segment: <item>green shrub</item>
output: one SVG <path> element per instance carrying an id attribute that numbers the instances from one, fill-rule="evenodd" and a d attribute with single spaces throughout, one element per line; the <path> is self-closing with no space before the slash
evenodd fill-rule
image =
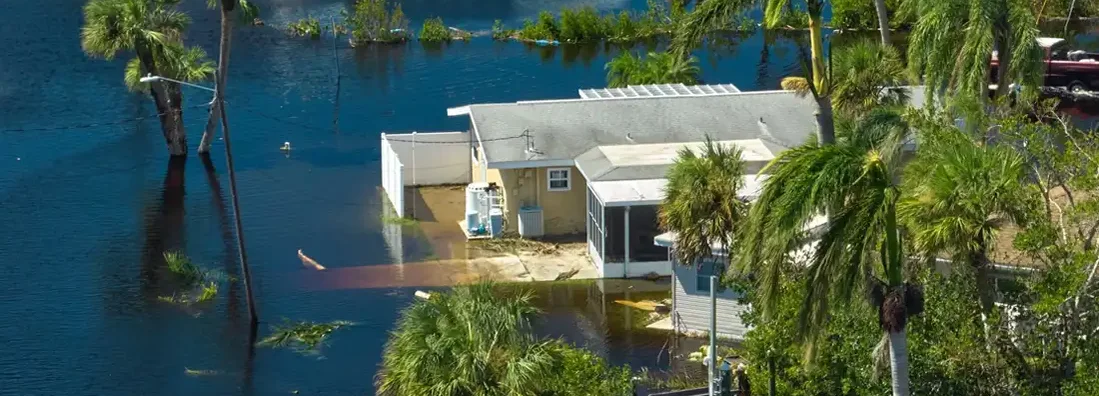
<path id="1" fill-rule="evenodd" d="M 558 24 L 560 27 L 560 34 L 559 39 L 563 41 L 574 42 L 580 42 L 600 40 L 606 37 L 609 31 L 604 19 L 600 17 L 594 8 L 587 6 L 577 10 L 563 9 L 560 16 L 560 20 Z"/>
<path id="2" fill-rule="evenodd" d="M 510 29 L 505 28 L 501 20 L 498 19 L 494 21 L 492 29 L 492 38 L 495 40 L 506 40 L 511 38 L 516 34 L 516 30 Z"/>
<path id="3" fill-rule="evenodd" d="M 788 27 L 793 28 L 807 28 L 809 24 L 809 15 L 807 11 L 799 9 L 793 9 L 782 13 L 780 20 L 775 25 L 779 28 L 784 28 Z"/>
<path id="4" fill-rule="evenodd" d="M 832 0 L 832 19 L 829 23 L 832 27 L 850 29 L 854 28 L 865 29 L 878 29 L 878 22 L 876 10 L 873 1 L 857 0 Z M 913 20 L 899 19 L 900 15 L 896 12 L 902 0 L 886 0 L 886 6 L 888 11 L 890 27 L 910 26 Z"/>
<path id="5" fill-rule="evenodd" d="M 293 22 L 288 25 L 288 30 L 290 34 L 299 37 L 308 37 L 312 39 L 320 39 L 322 29 L 320 23 L 316 18 L 308 17 L 309 18 L 302 19 L 296 22 Z"/>
<path id="6" fill-rule="evenodd" d="M 344 12 L 347 24 L 351 31 L 351 40 L 353 45 L 363 44 L 373 42 L 398 42 L 407 40 L 408 36 L 409 21 L 405 16 L 399 3 L 391 5 L 387 0 L 357 0 L 351 13 Z"/>
<path id="7" fill-rule="evenodd" d="M 554 17 L 549 11 L 541 11 L 539 15 L 536 23 L 529 20 L 524 21 L 524 27 L 518 32 L 520 39 L 531 40 L 557 40 L 560 34 L 560 30 Z"/>
<path id="8" fill-rule="evenodd" d="M 419 40 L 427 42 L 435 42 L 450 41 L 452 37 L 448 28 L 444 24 L 441 18 L 433 18 L 425 20 L 419 35 Z"/>

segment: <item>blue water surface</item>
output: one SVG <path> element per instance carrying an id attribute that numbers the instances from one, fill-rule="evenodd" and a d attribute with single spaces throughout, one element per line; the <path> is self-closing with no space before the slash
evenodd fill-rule
<path id="1" fill-rule="evenodd" d="M 259 0 L 267 26 L 235 28 L 227 97 L 242 210 L 262 333 L 282 320 L 353 320 L 359 325 L 337 333 L 322 356 L 304 356 L 285 349 L 249 348 L 247 317 L 240 282 L 225 287 L 213 306 L 182 308 L 155 299 L 175 290 L 162 267 L 161 251 L 183 250 L 202 266 L 238 275 L 222 140 L 216 142 L 208 165 L 194 154 L 183 163 L 170 164 L 150 99 L 127 91 L 121 80 L 128 53 L 110 61 L 89 58 L 80 50 L 81 0 L 0 1 L 0 345 L 0 394 L 283 394 L 299 389 L 304 394 L 370 394 L 385 339 L 399 312 L 413 298 L 411 289 L 311 290 L 298 287 L 303 271 L 295 253 L 298 248 L 317 254 L 328 267 L 387 264 L 393 262 L 380 232 L 379 139 L 380 132 L 462 130 L 469 121 L 446 116 L 446 108 L 473 103 L 577 97 L 577 89 L 604 86 L 604 64 L 618 49 L 603 46 L 542 48 L 478 37 L 431 50 L 415 42 L 399 46 L 352 49 L 344 42 L 290 38 L 280 31 L 286 23 L 308 15 L 334 19 L 349 2 L 316 0 Z M 699 51 L 704 81 L 735 84 L 745 90 L 777 88 L 780 77 L 799 71 L 789 39 L 770 37 L 756 34 L 721 48 Z M 591 3 L 604 12 L 645 7 L 645 1 L 405 0 L 404 9 L 416 28 L 425 17 L 441 16 L 451 25 L 474 31 L 486 31 L 497 18 L 515 27 L 542 9 Z M 652 365 L 662 340 L 638 336 L 618 325 L 592 332 L 589 318 L 585 293 L 565 291 L 564 308 L 549 309 L 566 324 L 540 331 L 589 345 L 618 364 Z M 217 58 L 218 12 L 206 9 L 204 0 L 184 0 L 181 8 L 194 18 L 185 40 Z M 207 92 L 187 90 L 185 118 L 193 154 L 206 119 Z M 276 149 L 285 141 L 292 141 L 294 152 L 288 158 Z M 191 376 L 185 370 L 212 370 Z"/>

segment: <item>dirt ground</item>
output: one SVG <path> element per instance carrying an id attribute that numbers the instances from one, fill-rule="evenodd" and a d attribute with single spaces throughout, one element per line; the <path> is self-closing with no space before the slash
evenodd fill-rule
<path id="1" fill-rule="evenodd" d="M 430 260 L 424 263 L 406 263 L 405 266 L 429 263 L 451 263 L 446 267 L 454 267 L 450 278 L 468 280 L 486 278 L 502 281 L 553 281 L 563 274 L 572 274 L 567 279 L 593 279 L 599 277 L 596 268 L 588 257 L 585 243 L 572 241 L 556 243 L 509 239 L 468 241 L 457 223 L 464 219 L 465 207 L 464 186 L 432 186 L 428 187 L 411 188 L 406 191 L 406 213 L 416 220 L 418 226 L 434 251 L 435 260 Z"/>

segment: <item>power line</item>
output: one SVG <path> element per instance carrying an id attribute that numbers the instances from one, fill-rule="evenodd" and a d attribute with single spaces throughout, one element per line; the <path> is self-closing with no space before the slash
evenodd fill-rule
<path id="1" fill-rule="evenodd" d="M 17 132 L 40 132 L 66 130 L 91 128 L 118 125 L 132 122 L 145 120 L 159 117 L 168 113 L 158 113 L 150 115 L 139 117 L 124 119 L 113 121 L 106 121 L 90 123 L 48 127 L 28 128 L 22 128 L 6 129 L 0 130 L 0 133 Z M 206 104 L 188 107 L 183 109 L 205 108 L 209 105 Z"/>

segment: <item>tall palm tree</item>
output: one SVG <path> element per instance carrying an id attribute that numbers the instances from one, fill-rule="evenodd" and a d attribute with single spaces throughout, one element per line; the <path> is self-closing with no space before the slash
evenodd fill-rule
<path id="1" fill-rule="evenodd" d="M 666 52 L 650 52 L 645 58 L 641 58 L 627 51 L 613 59 L 605 65 L 609 87 L 624 87 L 629 85 L 652 84 L 671 84 L 680 83 L 690 85 L 697 84 L 700 71 L 695 57 L 681 58 Z"/>
<path id="2" fill-rule="evenodd" d="M 908 89 L 903 87 L 909 82 L 908 74 L 901 60 L 898 52 L 893 46 L 884 46 L 869 40 L 862 40 L 838 50 L 830 56 L 834 59 L 826 73 L 832 76 L 833 89 L 832 94 L 834 107 L 842 116 L 855 117 L 867 114 L 874 109 L 883 106 L 903 106 L 908 101 L 910 93 Z M 787 77 L 782 80 L 782 88 L 796 91 L 803 95 L 810 93 L 808 82 L 804 77 Z"/>
<path id="3" fill-rule="evenodd" d="M 668 182 L 665 188 L 665 198 L 660 207 L 659 220 L 662 229 L 675 232 L 677 236 L 675 253 L 679 262 L 686 265 L 694 265 L 702 259 L 713 257 L 712 246 L 716 243 L 729 249 L 735 245 L 735 235 L 747 214 L 747 203 L 739 198 L 738 192 L 744 184 L 745 165 L 741 156 L 741 150 L 735 146 L 725 146 L 708 139 L 698 154 L 690 149 L 683 149 L 667 174 Z"/>
<path id="4" fill-rule="evenodd" d="M 179 44 L 183 32 L 190 22 L 188 17 L 174 8 L 180 0 L 90 0 L 84 7 L 85 22 L 81 32 L 81 44 L 84 52 L 90 56 L 111 60 L 121 52 L 134 52 L 143 71 L 151 74 L 161 75 L 162 62 L 171 60 L 165 57 L 180 52 L 164 50 L 167 45 Z M 178 84 L 161 81 L 150 84 L 149 92 L 155 102 L 170 155 L 175 156 L 185 156 L 187 152 L 186 136 L 182 120 L 182 96 Z"/>
<path id="5" fill-rule="evenodd" d="M 874 0 L 875 9 L 879 23 L 881 43 L 884 46 L 891 46 L 890 29 L 887 6 L 886 5 L 885 0 Z"/>
<path id="6" fill-rule="evenodd" d="M 556 362 L 552 350 L 554 344 L 536 341 L 531 335 L 530 319 L 537 311 L 531 303 L 533 295 L 528 292 L 502 297 L 491 283 L 456 287 L 451 293 L 433 293 L 429 299 L 417 301 L 404 311 L 383 352 L 382 368 L 378 376 L 378 393 L 382 395 L 409 396 L 516 395 L 535 394 L 543 384 L 542 377 L 553 372 Z"/>
<path id="7" fill-rule="evenodd" d="M 905 195 L 898 206 L 898 214 L 908 226 L 915 247 L 921 254 L 931 257 L 941 254 L 950 254 L 973 269 L 976 275 L 981 306 L 986 315 L 994 309 L 995 285 L 992 278 L 993 270 L 989 256 L 997 234 L 1008 222 L 1025 226 L 1026 215 L 1036 202 L 1037 194 L 1029 183 L 1026 162 L 1016 150 L 1008 146 L 982 144 L 954 126 L 949 119 L 921 128 L 918 155 L 905 171 L 904 184 Z"/>
<path id="8" fill-rule="evenodd" d="M 908 395 L 908 367 L 905 328 L 908 317 L 921 311 L 922 299 L 919 289 L 905 283 L 902 236 L 898 224 L 896 208 L 900 195 L 898 185 L 900 150 L 907 128 L 897 114 L 878 111 L 852 123 L 841 124 L 842 133 L 836 144 L 824 145 L 814 142 L 782 153 L 763 172 L 771 171 L 759 198 L 752 206 L 744 239 L 739 268 L 758 275 L 762 308 L 766 318 L 777 308 L 781 272 L 792 251 L 800 245 L 804 236 L 802 231 L 812 218 L 828 213 L 830 219 L 808 263 L 807 294 L 799 315 L 799 332 L 810 351 L 827 323 L 833 301 L 848 301 L 863 287 L 870 288 L 871 304 L 879 309 L 879 323 L 888 340 L 891 362 L 893 395 Z"/>
<path id="9" fill-rule="evenodd" d="M 827 0 L 802 0 L 809 18 L 810 52 L 807 71 L 812 84 L 808 86 L 818 105 L 816 117 L 818 126 L 818 141 L 824 144 L 832 144 L 835 140 L 835 129 L 833 117 L 832 90 L 830 79 L 825 67 L 824 57 L 822 13 Z M 706 0 L 697 5 L 693 11 L 678 25 L 671 47 L 671 51 L 684 58 L 698 45 L 707 33 L 725 27 L 738 16 L 756 6 L 757 0 Z M 784 14 L 791 11 L 791 0 L 764 0 L 764 25 L 769 28 L 775 28 L 782 21 Z"/>
<path id="10" fill-rule="evenodd" d="M 904 0 L 902 11 L 914 16 L 917 21 L 909 39 L 909 65 L 916 74 L 923 76 L 929 95 L 935 95 L 939 89 L 945 89 L 950 94 L 959 94 L 982 100 L 987 97 L 988 84 L 992 81 L 992 60 L 994 50 L 998 53 L 995 81 L 998 85 L 995 94 L 998 98 L 1006 93 L 1012 82 L 1035 88 L 1041 83 L 1041 49 L 1036 40 L 1039 33 L 1030 0 L 988 0 L 984 1 L 952 0 L 925 1 L 921 0 Z"/>
<path id="11" fill-rule="evenodd" d="M 232 30 L 230 13 L 239 5 L 240 9 L 240 20 L 251 20 L 258 15 L 259 9 L 252 2 L 245 0 L 207 0 L 207 6 L 211 8 L 216 7 L 215 3 L 220 4 L 221 24 L 221 36 L 219 48 L 219 57 L 215 87 L 215 98 L 212 102 L 208 120 L 198 150 L 199 155 L 208 153 L 218 124 L 220 120 L 220 108 L 224 94 L 228 72 Z"/>

